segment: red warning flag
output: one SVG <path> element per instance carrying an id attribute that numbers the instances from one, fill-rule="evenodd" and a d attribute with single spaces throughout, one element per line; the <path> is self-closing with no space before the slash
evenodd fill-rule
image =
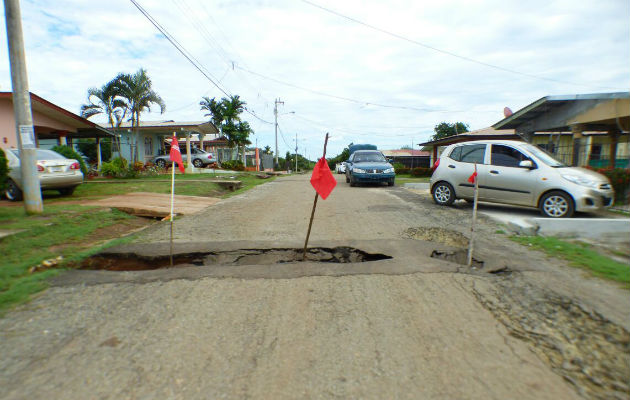
<path id="1" fill-rule="evenodd" d="M 171 140 L 171 146 L 170 150 L 169 159 L 175 163 L 177 163 L 179 168 L 182 173 L 185 173 L 185 169 L 183 163 L 183 161 L 178 142 L 178 141 L 175 135 Z"/>
<path id="2" fill-rule="evenodd" d="M 477 174 L 476 170 L 467 180 L 469 182 L 473 184 L 475 183 L 477 175 Z"/>
<path id="3" fill-rule="evenodd" d="M 310 181 L 312 185 L 318 194 L 325 200 L 329 195 L 337 184 L 336 180 L 330 170 L 327 162 L 324 158 L 320 158 L 314 168 Z"/>

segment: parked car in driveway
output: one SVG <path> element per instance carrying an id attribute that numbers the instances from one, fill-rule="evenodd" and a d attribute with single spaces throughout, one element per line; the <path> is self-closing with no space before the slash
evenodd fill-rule
<path id="1" fill-rule="evenodd" d="M 430 181 L 431 192 L 435 202 L 440 205 L 450 205 L 457 199 L 472 200 L 474 195 L 474 185 L 468 181 L 474 170 L 474 165 L 477 164 L 478 200 L 483 201 L 519 205 L 539 208 L 543 216 L 555 218 L 570 217 L 576 212 L 592 212 L 613 206 L 614 192 L 607 177 L 587 169 L 567 166 L 536 146 L 521 141 L 495 140 L 493 141 L 476 141 L 454 144 L 446 148 L 434 166 L 434 171 Z"/>
<path id="2" fill-rule="evenodd" d="M 388 186 L 393 186 L 395 181 L 395 172 L 394 168 L 383 155 L 379 150 L 358 150 L 352 153 L 348 161 L 346 161 L 346 182 L 355 187 L 357 183 L 376 183 L 383 182 L 388 184 Z"/>
<path id="3" fill-rule="evenodd" d="M 75 188 L 83 182 L 83 174 L 81 171 L 79 162 L 73 159 L 69 159 L 58 153 L 51 150 L 41 149 L 37 148 L 36 153 L 37 175 L 40 182 L 40 186 L 42 190 L 57 190 L 63 195 L 70 195 L 74 192 Z M 7 157 L 9 169 L 7 185 L 5 192 L 5 196 L 11 201 L 18 201 L 22 199 L 22 186 L 20 161 L 18 149 L 9 149 L 4 151 Z"/>
<path id="4" fill-rule="evenodd" d="M 191 151 L 192 164 L 197 168 L 203 168 L 211 164 L 217 162 L 213 154 L 197 148 L 193 148 Z M 169 157 L 169 153 L 165 155 L 161 155 L 155 158 L 154 162 L 158 167 L 165 168 L 173 163 L 172 162 Z M 187 155 L 185 149 L 182 153 L 182 158 L 184 162 L 187 162 Z"/>

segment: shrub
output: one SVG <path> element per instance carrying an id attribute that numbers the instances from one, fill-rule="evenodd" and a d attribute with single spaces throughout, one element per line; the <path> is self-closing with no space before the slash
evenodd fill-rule
<path id="1" fill-rule="evenodd" d="M 83 159 L 72 147 L 63 145 L 59 145 L 52 148 L 52 150 L 62 155 L 67 158 L 76 160 L 79 162 L 82 173 L 86 176 L 88 175 L 88 169 Z"/>
<path id="2" fill-rule="evenodd" d="M 222 168 L 237 171 L 244 171 L 245 169 L 243 164 L 241 160 L 228 160 L 222 162 Z"/>
<path id="3" fill-rule="evenodd" d="M 395 163 L 392 164 L 396 171 L 407 168 L 404 164 L 397 162 Z"/>
<path id="4" fill-rule="evenodd" d="M 133 165 L 133 167 L 132 167 L 134 171 L 143 171 L 145 168 L 144 164 L 140 161 L 136 161 Z"/>
<path id="5" fill-rule="evenodd" d="M 9 170 L 8 165 L 8 161 L 4 152 L 1 148 L 0 151 L 0 191 L 4 191 L 6 183 Z"/>
<path id="6" fill-rule="evenodd" d="M 399 175 L 402 174 L 409 174 L 410 172 L 410 168 L 406 167 L 402 166 L 404 167 L 399 168 L 395 167 L 395 173 Z"/>
<path id="7" fill-rule="evenodd" d="M 606 176 L 610 181 L 615 191 L 616 200 L 621 201 L 625 201 L 630 188 L 630 169 L 624 168 L 603 168 L 599 169 L 595 169 L 595 171 Z"/>
<path id="8" fill-rule="evenodd" d="M 411 175 L 415 177 L 431 177 L 432 173 L 433 172 L 431 168 L 420 167 L 416 167 L 411 170 Z"/>
<path id="9" fill-rule="evenodd" d="M 126 174 L 127 168 L 127 160 L 121 157 L 117 157 L 108 162 L 102 163 L 101 167 L 101 171 L 100 171 L 103 176 L 118 177 L 122 176 Z"/>

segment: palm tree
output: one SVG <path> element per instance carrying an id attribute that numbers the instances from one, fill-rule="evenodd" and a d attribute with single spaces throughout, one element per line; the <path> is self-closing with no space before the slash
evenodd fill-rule
<path id="1" fill-rule="evenodd" d="M 133 150 L 133 155 L 132 157 L 135 163 L 138 157 L 137 151 L 138 133 L 140 122 L 140 114 L 146 111 L 150 111 L 151 104 L 157 104 L 160 108 L 160 113 L 164 113 L 166 107 L 164 102 L 160 96 L 152 89 L 152 83 L 144 68 L 140 68 L 135 74 L 129 74 L 121 73 L 114 79 L 116 90 L 119 96 L 125 100 L 128 109 L 130 113 L 130 119 L 132 123 L 132 130 L 134 131 Z"/>
<path id="2" fill-rule="evenodd" d="M 112 80 L 103 85 L 101 88 L 89 88 L 87 97 L 88 103 L 81 106 L 81 116 L 85 118 L 89 118 L 96 115 L 103 114 L 107 116 L 109 125 L 115 132 L 122 122 L 127 112 L 127 108 L 125 102 L 117 98 L 118 94 L 116 88 L 116 81 Z M 114 140 L 118 149 L 120 149 L 120 143 L 119 139 L 116 135 Z"/>
<path id="3" fill-rule="evenodd" d="M 222 126 L 224 119 L 225 121 L 223 106 L 223 101 L 216 101 L 215 98 L 209 99 L 211 98 L 203 96 L 201 103 L 200 101 L 201 110 L 205 110 L 209 112 L 203 115 L 206 116 L 210 116 L 211 121 L 219 130 L 222 135 Z"/>
<path id="4" fill-rule="evenodd" d="M 239 125 L 241 121 L 240 115 L 245 109 L 246 102 L 242 101 L 237 94 L 228 98 L 224 97 L 217 101 L 215 98 L 203 97 L 200 103 L 201 110 L 205 110 L 209 112 L 204 116 L 210 116 L 212 122 L 219 130 L 221 136 L 225 136 L 228 142 L 230 149 L 243 143 L 239 139 Z"/>

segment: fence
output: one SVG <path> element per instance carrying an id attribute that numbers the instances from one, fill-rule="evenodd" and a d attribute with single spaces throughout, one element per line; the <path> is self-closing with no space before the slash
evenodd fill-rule
<path id="1" fill-rule="evenodd" d="M 578 166 L 589 166 L 595 168 L 605 168 L 614 167 L 611 165 L 610 148 L 611 142 L 609 138 L 587 138 L 581 141 L 579 145 L 574 145 L 573 143 L 559 142 L 536 143 L 536 145 L 541 148 L 552 154 L 554 158 L 568 165 L 573 165 L 573 159 L 574 151 L 578 156 Z M 630 148 L 627 137 L 618 142 L 614 168 L 629 168 Z"/>

